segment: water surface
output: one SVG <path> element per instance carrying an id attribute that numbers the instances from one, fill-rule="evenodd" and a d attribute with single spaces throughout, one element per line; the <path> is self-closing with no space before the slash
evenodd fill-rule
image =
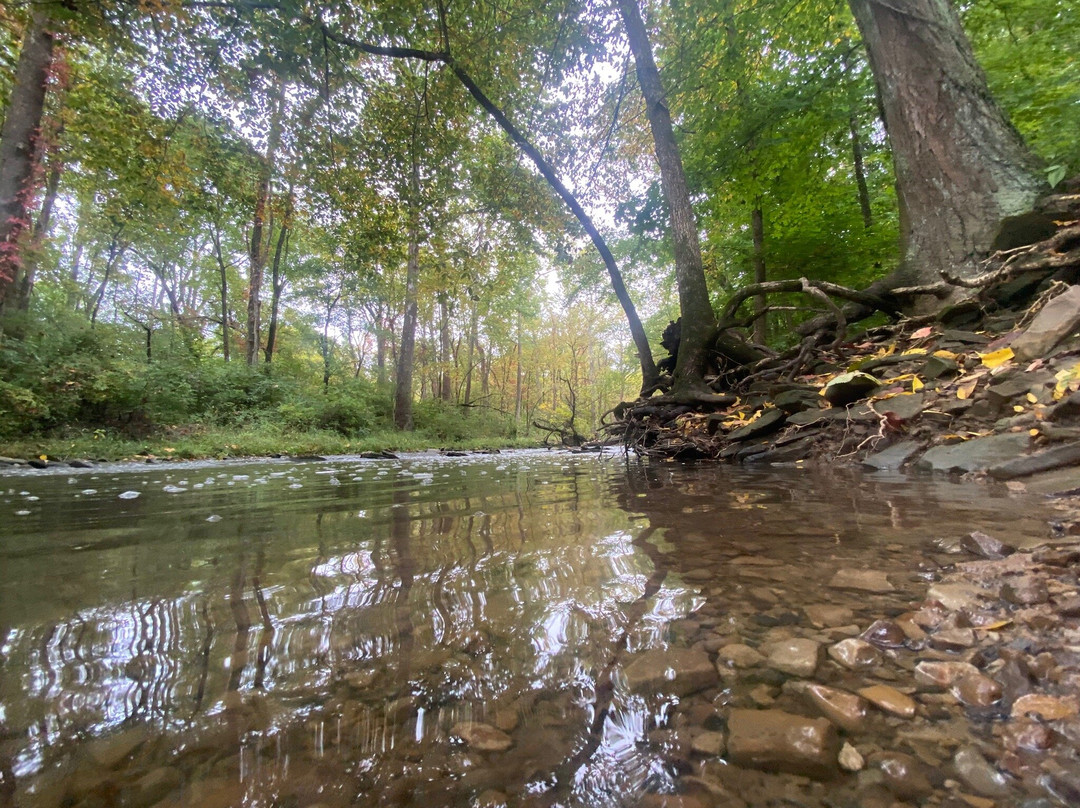
<path id="1" fill-rule="evenodd" d="M 675 697 L 645 698 L 626 692 L 619 671 L 636 652 L 730 637 L 746 639 L 801 618 L 804 607 L 848 598 L 853 608 L 873 611 L 875 598 L 841 596 L 822 585 L 838 566 L 887 570 L 902 587 L 892 600 L 917 599 L 926 588 L 917 568 L 928 541 L 982 529 L 1021 545 L 1045 537 L 1046 520 L 1032 501 L 973 485 L 816 470 L 760 470 L 641 462 L 623 457 L 522 452 L 465 458 L 420 455 L 397 460 L 272 461 L 104 467 L 0 474 L 0 761 L 5 799 L 24 805 L 334 806 L 388 804 L 408 806 L 495 804 L 630 805 L 646 793 L 670 791 L 685 767 L 663 733 L 680 725 Z M 470 720 L 499 728 L 513 743 L 506 751 L 476 751 L 456 737 L 453 728 Z M 761 683 L 726 683 L 710 695 L 720 710 Z"/>

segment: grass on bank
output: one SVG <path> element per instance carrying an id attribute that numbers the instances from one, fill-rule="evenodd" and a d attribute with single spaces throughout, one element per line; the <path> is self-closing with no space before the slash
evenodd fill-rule
<path id="1" fill-rule="evenodd" d="M 376 451 L 408 452 L 435 449 L 478 450 L 539 447 L 541 443 L 537 436 L 525 438 L 510 438 L 494 436 L 445 439 L 423 432 L 380 431 L 361 437 L 350 438 L 331 430 L 295 430 L 274 425 L 262 424 L 240 427 L 188 427 L 173 429 L 142 439 L 135 439 L 112 431 L 101 429 L 57 436 L 33 436 L 0 440 L 0 456 L 25 459 L 39 457 L 58 460 L 88 459 L 98 461 L 112 461 L 153 457 L 161 459 L 222 459 L 232 457 L 266 457 L 274 455 L 337 455 Z"/>

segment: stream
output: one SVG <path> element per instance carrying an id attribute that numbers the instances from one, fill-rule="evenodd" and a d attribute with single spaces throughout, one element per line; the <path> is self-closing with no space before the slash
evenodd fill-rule
<path id="1" fill-rule="evenodd" d="M 809 713 L 784 674 L 764 666 L 728 671 L 693 694 L 636 691 L 624 675 L 629 662 L 648 650 L 694 648 L 711 656 L 729 645 L 757 647 L 798 634 L 829 643 L 921 602 L 949 543 L 978 529 L 1024 548 L 1047 538 L 1047 516 L 1037 498 L 979 485 L 845 470 L 744 468 L 647 462 L 622 456 L 525 451 L 450 459 L 430 452 L 385 461 L 335 457 L 323 463 L 276 460 L 103 465 L 88 469 L 0 470 L 0 806 L 276 806 L 302 808 L 351 806 L 865 805 L 866 772 L 826 779 L 728 766 L 701 740 L 723 730 L 725 709 L 737 707 Z M 985 737 L 988 728 L 940 708 L 907 720 L 881 714 L 850 740 L 860 749 L 897 749 L 932 764 L 949 759 L 957 733 Z M 826 586 L 838 568 L 884 572 L 896 591 L 873 593 Z M 887 665 L 857 675 L 842 671 L 823 654 L 816 680 L 846 687 L 898 680 Z M 939 805 L 953 793 L 937 780 L 926 798 Z"/>

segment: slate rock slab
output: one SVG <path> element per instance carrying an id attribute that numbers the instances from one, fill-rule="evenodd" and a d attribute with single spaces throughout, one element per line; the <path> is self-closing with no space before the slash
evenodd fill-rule
<path id="1" fill-rule="evenodd" d="M 836 773 L 837 758 L 841 745 L 836 728 L 826 718 L 810 719 L 778 710 L 732 709 L 728 717 L 728 739 L 727 748 L 729 761 L 737 765 L 768 771 L 776 771 L 821 778 L 830 777 Z"/>
<path id="2" fill-rule="evenodd" d="M 1048 353 L 1060 342 L 1080 327 L 1080 286 L 1074 285 L 1045 305 L 1025 331 L 1011 345 L 1017 357 L 1021 359 L 1031 359 L 1043 356 Z"/>
<path id="3" fill-rule="evenodd" d="M 717 671 L 705 652 L 689 649 L 671 648 L 666 650 L 652 650 L 636 655 L 623 671 L 626 684 L 631 691 L 640 693 L 669 692 L 679 696 L 685 696 L 710 686 L 718 681 Z"/>
<path id="4" fill-rule="evenodd" d="M 1007 433 L 969 440 L 956 444 L 936 446 L 928 450 L 917 462 L 916 467 L 923 470 L 946 472 L 957 470 L 965 472 L 984 469 L 1013 459 L 1024 452 L 1029 443 L 1029 436 L 1025 433 Z"/>
<path id="5" fill-rule="evenodd" d="M 915 455 L 921 449 L 921 444 L 916 441 L 903 441 L 867 457 L 862 461 L 864 465 L 877 471 L 893 470 L 897 469 Z"/>
<path id="6" fill-rule="evenodd" d="M 785 416 L 782 410 L 775 408 L 764 410 L 761 415 L 751 423 L 736 429 L 727 435 L 729 441 L 742 441 L 765 436 L 779 429 L 785 421 Z"/>
<path id="7" fill-rule="evenodd" d="M 1061 445 L 1030 455 L 1013 458 L 988 468 L 988 474 L 996 479 L 1007 480 L 1026 476 L 1067 466 L 1080 464 L 1080 442 L 1073 442 Z"/>

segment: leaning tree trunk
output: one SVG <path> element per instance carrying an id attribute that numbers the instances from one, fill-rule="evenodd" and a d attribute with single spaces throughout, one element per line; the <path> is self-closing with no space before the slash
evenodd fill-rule
<path id="1" fill-rule="evenodd" d="M 25 33 L 0 137 L 0 316 L 14 303 L 15 281 L 21 267 L 20 242 L 29 225 L 29 206 L 33 192 L 34 171 L 39 158 L 39 135 L 54 47 L 54 33 L 50 30 L 51 22 L 44 4 L 36 4 Z"/>
<path id="2" fill-rule="evenodd" d="M 669 208 L 681 317 L 681 338 L 674 376 L 673 393 L 676 397 L 699 394 L 707 391 L 703 378 L 716 328 L 716 319 L 710 303 L 702 262 L 696 221 L 663 87 L 636 0 L 619 0 L 619 8 L 632 52 L 651 130 L 664 193 Z"/>
<path id="3" fill-rule="evenodd" d="M 1003 218 L 1029 211 L 1043 184 L 1035 158 L 989 93 L 985 78 L 949 0 L 849 0 L 868 52 L 881 100 L 895 165 L 900 208 L 904 266 L 898 280 L 903 283 L 928 283 L 938 280 L 943 269 L 968 277 L 977 271 L 977 260 L 988 253 L 998 227 Z"/>
<path id="4" fill-rule="evenodd" d="M 764 223 L 760 197 L 756 203 L 751 215 L 752 233 L 752 261 L 754 272 L 755 284 L 764 284 L 767 280 L 767 276 L 764 252 Z M 756 317 L 753 330 L 754 340 L 759 344 L 764 346 L 767 342 L 767 295 L 760 295 L 755 297 L 754 309 Z"/>

